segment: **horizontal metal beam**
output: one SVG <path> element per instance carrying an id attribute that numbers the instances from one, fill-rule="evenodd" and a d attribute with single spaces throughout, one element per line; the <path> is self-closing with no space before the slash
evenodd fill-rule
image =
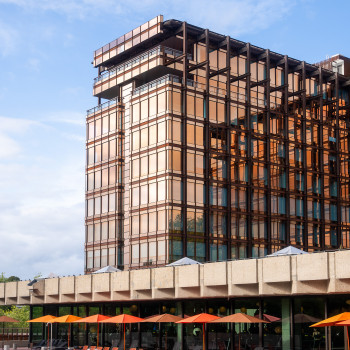
<path id="1" fill-rule="evenodd" d="M 302 94 L 306 92 L 306 89 L 303 89 L 296 91 L 292 93 L 288 93 L 288 97 L 291 97 L 296 96 Z"/>
<path id="2" fill-rule="evenodd" d="M 271 93 L 277 91 L 283 90 L 286 86 L 286 84 L 281 85 L 276 87 L 271 87 L 270 90 Z"/>
<path id="3" fill-rule="evenodd" d="M 232 83 L 237 81 L 242 80 L 246 78 L 250 75 L 250 73 L 246 73 L 244 74 L 243 74 L 239 76 L 231 78 L 230 83 Z"/>
<path id="4" fill-rule="evenodd" d="M 207 61 L 205 61 L 198 63 L 199 64 L 189 66 L 188 71 L 188 72 L 204 67 L 207 63 Z"/>
<path id="5" fill-rule="evenodd" d="M 164 63 L 164 66 L 168 66 L 169 65 L 177 62 L 182 61 L 185 56 L 185 54 L 183 54 L 175 58 L 170 60 L 170 61 Z"/>
<path id="6" fill-rule="evenodd" d="M 219 70 L 213 72 L 209 74 L 209 79 L 217 75 L 227 72 L 229 69 L 229 67 L 224 67 L 226 68 L 223 68 Z"/>
<path id="7" fill-rule="evenodd" d="M 254 82 L 250 84 L 250 88 L 252 88 L 263 85 L 269 82 L 271 80 L 269 79 L 265 79 L 257 82 Z"/>

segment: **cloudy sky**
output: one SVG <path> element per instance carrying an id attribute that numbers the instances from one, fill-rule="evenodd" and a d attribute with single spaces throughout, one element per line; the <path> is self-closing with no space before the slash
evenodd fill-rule
<path id="1" fill-rule="evenodd" d="M 16 275 L 24 279 L 30 278 L 39 273 L 45 276 L 51 272 L 61 275 L 83 274 L 84 208 L 84 165 L 85 111 L 98 103 L 92 96 L 92 82 L 97 73 L 91 65 L 93 51 L 159 14 L 163 14 L 165 19 L 176 18 L 284 54 L 312 63 L 337 53 L 350 56 L 348 14 L 350 10 L 349 0 L 328 1 L 320 0 L 141 0 L 126 1 L 114 0 L 0 0 L 0 235 L 0 273 L 4 272 L 6 276 Z"/>

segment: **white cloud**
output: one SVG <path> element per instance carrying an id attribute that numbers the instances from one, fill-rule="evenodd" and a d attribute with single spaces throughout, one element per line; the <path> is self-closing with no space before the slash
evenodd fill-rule
<path id="1" fill-rule="evenodd" d="M 65 132 L 59 124 L 52 122 L 48 125 L 43 122 L 37 123 L 30 120 L 0 117 L 0 140 L 4 137 L 13 142 L 18 147 L 16 152 L 9 154 L 6 159 L 0 159 L 0 186 L 2 194 L 0 198 L 0 239 L 2 250 L 0 257 L 1 271 L 8 275 L 16 275 L 22 278 L 30 278 L 40 271 L 45 276 L 51 271 L 60 274 L 75 274 L 83 272 L 84 214 L 84 141 L 78 143 L 67 138 L 63 141 L 62 136 Z"/>

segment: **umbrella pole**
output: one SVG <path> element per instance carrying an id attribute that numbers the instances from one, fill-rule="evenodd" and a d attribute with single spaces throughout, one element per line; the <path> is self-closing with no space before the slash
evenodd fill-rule
<path id="1" fill-rule="evenodd" d="M 47 347 L 49 347 L 50 336 L 49 331 L 50 333 L 49 323 L 46 324 L 47 328 Z"/>
<path id="2" fill-rule="evenodd" d="M 70 346 L 70 325 L 68 322 L 68 349 Z"/>
<path id="3" fill-rule="evenodd" d="M 165 329 L 165 350 L 167 350 L 167 332 Z"/>
<path id="4" fill-rule="evenodd" d="M 99 344 L 99 323 L 97 323 L 97 348 Z"/>
<path id="5" fill-rule="evenodd" d="M 203 350 L 205 350 L 205 325 L 203 322 Z"/>
<path id="6" fill-rule="evenodd" d="M 50 349 L 52 349 L 52 344 L 53 330 L 53 323 L 51 323 L 51 332 L 50 345 Z"/>
<path id="7" fill-rule="evenodd" d="M 348 350 L 350 350 L 349 337 L 349 327 L 348 326 L 346 327 L 347 331 L 347 336 L 348 346 Z"/>
<path id="8" fill-rule="evenodd" d="M 123 334 L 124 332 L 124 343 L 123 341 L 124 345 L 124 350 L 125 350 L 125 322 L 123 325 L 124 330 Z"/>
<path id="9" fill-rule="evenodd" d="M 239 349 L 240 350 L 240 337 L 241 329 L 241 325 L 239 322 L 239 333 L 238 337 Z"/>

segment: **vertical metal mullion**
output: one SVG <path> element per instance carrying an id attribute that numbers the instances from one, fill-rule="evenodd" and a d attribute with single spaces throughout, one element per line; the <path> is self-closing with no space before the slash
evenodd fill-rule
<path id="1" fill-rule="evenodd" d="M 187 86 L 188 64 L 188 48 L 187 27 L 187 23 L 183 21 L 183 65 L 182 92 L 182 172 L 183 194 L 183 202 L 182 206 L 183 220 L 183 256 L 187 256 L 187 204 L 187 145 Z"/>
<path id="2" fill-rule="evenodd" d="M 289 89 L 288 76 L 289 72 L 288 57 L 289 56 L 285 55 L 284 78 L 285 88 L 284 95 L 285 93 L 284 104 L 284 120 L 285 124 L 284 127 L 284 132 L 285 164 L 286 186 L 286 193 L 285 197 L 286 203 L 286 212 L 285 243 L 290 244 L 290 190 L 289 175 L 290 171 L 289 156 L 289 128 L 288 105 L 288 87 Z"/>
<path id="3" fill-rule="evenodd" d="M 340 137 L 339 128 L 339 75 L 340 74 L 336 73 L 335 85 L 336 95 L 336 130 L 335 128 L 336 134 L 335 133 L 336 139 L 336 167 L 337 189 L 337 246 L 340 247 L 341 245 L 341 205 L 340 207 L 341 202 L 340 201 L 341 194 L 340 167 L 340 154 L 339 156 L 340 148 L 340 144 L 339 135 Z"/>
<path id="4" fill-rule="evenodd" d="M 226 154 L 227 154 L 226 159 L 227 164 L 226 167 L 227 175 L 226 173 L 227 181 L 227 230 L 226 234 L 227 240 L 227 255 L 228 259 L 232 259 L 231 248 L 231 217 L 232 213 L 231 200 L 231 132 L 230 128 L 231 122 L 231 113 L 230 115 L 231 107 L 231 82 L 230 84 L 231 70 L 230 57 L 231 52 L 230 37 L 226 35 L 226 67 L 227 71 L 226 78 L 227 79 L 226 84 L 226 136 L 227 140 L 226 147 L 227 147 Z"/>
<path id="5" fill-rule="evenodd" d="M 270 50 L 266 50 L 266 77 L 267 81 L 266 88 L 266 103 L 267 107 L 266 120 L 266 158 L 267 180 L 267 191 L 266 196 L 267 196 L 266 200 L 267 204 L 267 230 L 268 250 L 268 254 L 272 253 L 271 252 L 271 244 L 272 246 L 271 239 L 271 167 L 270 152 L 271 154 L 270 147 L 270 116 L 271 118 L 270 101 L 271 97 L 270 94 L 271 84 L 270 77 L 271 75 L 270 70 L 271 66 L 270 55 Z"/>
<path id="6" fill-rule="evenodd" d="M 308 250 L 308 201 L 307 190 L 308 186 L 307 181 L 307 172 L 306 141 L 306 65 L 304 60 L 302 63 L 302 87 L 305 91 L 302 94 L 302 138 L 303 160 L 304 182 L 304 199 L 303 203 L 304 215 L 304 223 L 305 223 L 303 239 L 304 241 L 304 247 Z"/>
<path id="7" fill-rule="evenodd" d="M 324 192 L 324 156 L 323 133 L 323 71 L 321 66 L 319 69 L 319 80 L 320 90 L 319 113 L 319 122 L 320 120 L 319 129 L 319 157 L 320 171 L 319 171 L 321 182 L 321 215 L 320 240 L 320 246 L 323 251 L 325 248 L 325 215 Z"/>
<path id="8" fill-rule="evenodd" d="M 209 196 L 209 189 L 210 183 L 209 179 L 210 151 L 210 143 L 209 120 L 209 76 L 210 72 L 209 53 L 209 31 L 207 28 L 205 31 L 205 37 L 206 59 L 206 72 L 205 81 L 206 79 L 205 88 L 205 125 L 204 123 L 205 131 L 205 234 L 206 258 L 207 262 L 210 258 L 209 247 L 209 241 L 210 237 L 209 230 L 210 211 Z"/>
<path id="9" fill-rule="evenodd" d="M 250 43 L 246 43 L 247 51 L 247 55 L 246 72 L 248 75 L 246 79 L 246 120 L 247 126 L 246 130 L 247 144 L 247 157 L 248 175 L 247 198 L 247 227 L 248 249 L 248 257 L 251 257 L 252 253 L 252 207 L 251 198 L 252 188 L 251 190 L 252 182 L 252 172 L 251 170 L 252 166 L 251 143 L 251 115 L 250 117 L 251 110 L 250 105 L 251 107 L 251 74 L 251 50 Z"/>

